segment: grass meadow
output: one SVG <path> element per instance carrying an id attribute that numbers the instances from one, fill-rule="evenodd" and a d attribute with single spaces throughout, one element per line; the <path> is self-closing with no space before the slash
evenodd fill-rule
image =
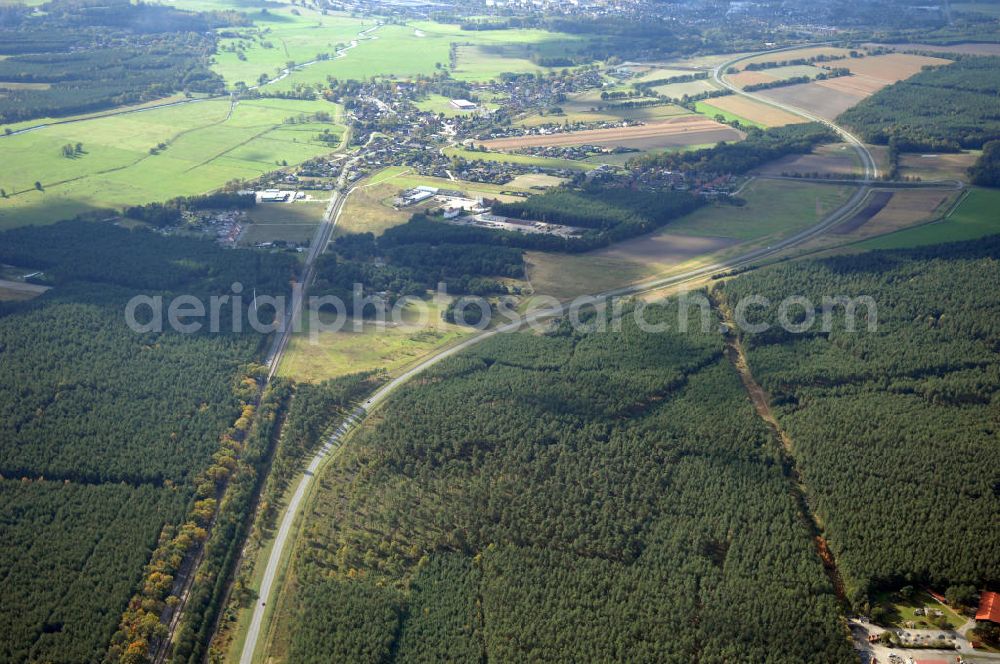
<path id="1" fill-rule="evenodd" d="M 5 158 L 0 165 L 0 186 L 8 196 L 0 200 L 0 228 L 32 223 L 48 223 L 93 209 L 115 208 L 207 192 L 231 180 L 253 178 L 277 168 L 283 163 L 294 164 L 331 151 L 330 147 L 314 138 L 325 127 L 342 133 L 340 126 L 315 123 L 285 124 L 285 119 L 325 111 L 338 112 L 338 107 L 324 101 L 264 99 L 240 102 L 231 112 L 229 100 L 214 100 L 48 127 L 22 134 L 0 138 Z M 83 143 L 83 155 L 66 159 L 60 151 L 63 144 Z M 149 150 L 162 143 L 167 147 L 152 155 Z M 41 190 L 35 189 L 34 182 L 41 182 Z"/>

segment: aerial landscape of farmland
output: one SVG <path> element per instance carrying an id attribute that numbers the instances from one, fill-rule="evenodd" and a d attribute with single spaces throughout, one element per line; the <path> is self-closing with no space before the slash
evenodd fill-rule
<path id="1" fill-rule="evenodd" d="M 605 662 L 987 664 L 1000 661 L 1000 270 L 1000 5 L 994 0 L 956 3 L 655 0 L 0 0 L 0 664 L 327 664 L 331 662 Z"/>

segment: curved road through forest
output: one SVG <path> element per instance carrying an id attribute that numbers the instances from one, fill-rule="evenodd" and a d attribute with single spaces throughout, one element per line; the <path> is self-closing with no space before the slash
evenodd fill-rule
<path id="1" fill-rule="evenodd" d="M 240 664 L 253 664 L 266 614 L 266 602 L 272 599 L 272 593 L 295 520 L 302 507 L 302 503 L 323 462 L 346 434 L 370 412 L 381 404 L 394 392 L 414 377 L 442 361 L 498 334 L 514 332 L 530 324 L 564 314 L 569 310 L 569 303 L 527 315 L 513 322 L 480 332 L 456 345 L 430 356 L 384 385 L 347 417 L 314 455 L 285 508 L 267 563 L 240 659 Z M 829 126 L 853 146 L 864 168 L 864 180 L 849 200 L 819 223 L 771 245 L 725 260 L 681 273 L 612 290 L 590 297 L 595 300 L 638 295 L 670 287 L 677 287 L 734 269 L 747 266 L 823 234 L 832 227 L 850 218 L 863 202 L 870 190 L 867 184 L 878 177 L 878 170 L 871 153 L 854 135 L 832 122 L 796 108 L 775 103 L 744 92 L 726 81 L 724 72 L 736 63 L 751 57 L 794 49 L 786 48 L 736 58 L 713 69 L 713 78 L 721 85 L 739 94 Z"/>

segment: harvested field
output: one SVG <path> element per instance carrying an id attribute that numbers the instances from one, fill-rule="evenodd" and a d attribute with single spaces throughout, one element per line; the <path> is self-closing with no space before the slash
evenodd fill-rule
<path id="1" fill-rule="evenodd" d="M 767 98 L 812 112 L 824 118 L 832 119 L 867 97 L 890 84 L 907 78 L 919 72 L 924 66 L 949 64 L 949 60 L 932 57 L 894 53 L 885 55 L 860 58 L 851 58 L 835 63 L 851 70 L 852 76 L 838 78 L 762 91 L 758 93 Z"/>
<path id="2" fill-rule="evenodd" d="M 49 287 L 22 282 L 0 279 L 0 301 L 19 301 L 28 300 L 38 296 L 47 291 Z"/>
<path id="3" fill-rule="evenodd" d="M 974 164 L 979 155 L 978 151 L 949 154 L 901 154 L 899 163 L 901 176 L 918 177 L 923 180 L 933 180 L 950 179 L 967 180 L 968 176 L 967 169 Z"/>
<path id="4" fill-rule="evenodd" d="M 848 68 L 854 75 L 865 76 L 884 81 L 885 85 L 908 78 L 921 71 L 924 66 L 937 66 L 949 64 L 950 60 L 933 57 L 896 53 L 891 54 L 844 60 L 842 66 Z"/>
<path id="5" fill-rule="evenodd" d="M 766 164 L 753 172 L 763 175 L 780 176 L 784 174 L 803 174 L 812 173 L 842 175 L 849 175 L 858 171 L 857 159 L 854 152 L 845 144 L 839 143 L 817 147 L 812 154 L 798 155 L 789 155 Z"/>
<path id="6" fill-rule="evenodd" d="M 765 90 L 755 93 L 764 98 L 778 102 L 793 107 L 805 110 L 827 119 L 833 119 L 862 100 L 866 95 L 852 94 L 823 87 L 816 82 Z"/>
<path id="7" fill-rule="evenodd" d="M 898 51 L 907 51 L 914 50 L 918 51 L 948 54 L 979 55 L 1000 55 L 1000 43 L 965 43 L 950 45 L 913 43 L 908 44 L 866 44 L 866 46 L 873 46 L 883 48 L 889 48 Z"/>
<path id="8" fill-rule="evenodd" d="M 841 224 L 832 230 L 832 234 L 845 235 L 854 232 L 863 226 L 876 215 L 883 210 L 892 198 L 895 193 L 884 191 L 876 191 L 871 196 L 868 201 L 867 205 L 856 213 L 848 221 Z"/>
<path id="9" fill-rule="evenodd" d="M 709 91 L 718 89 L 713 83 L 708 80 L 689 81 L 691 82 L 669 84 L 655 87 L 653 90 L 660 94 L 672 99 L 680 99 L 685 95 L 692 96 Z"/>
<path id="10" fill-rule="evenodd" d="M 733 114 L 768 127 L 807 122 L 805 118 L 766 104 L 738 95 L 731 95 L 710 99 L 710 105 Z"/>
<path id="11" fill-rule="evenodd" d="M 873 94 L 881 89 L 885 86 L 885 82 L 879 79 L 863 75 L 852 75 L 825 80 L 816 82 L 817 85 L 831 90 L 864 97 Z"/>
<path id="12" fill-rule="evenodd" d="M 859 235 L 865 237 L 884 234 L 890 232 L 932 219 L 946 210 L 949 202 L 956 196 L 957 192 L 945 192 L 926 189 L 922 190 L 915 189 L 897 191 L 885 207 L 860 229 Z"/>
<path id="13" fill-rule="evenodd" d="M 736 74 L 731 74 L 726 77 L 728 81 L 741 88 L 750 85 L 765 83 L 769 83 L 775 80 L 775 78 L 762 71 L 743 71 Z"/>
<path id="14" fill-rule="evenodd" d="M 640 126 L 567 132 L 545 135 L 535 135 L 491 140 L 480 143 L 488 148 L 501 150 L 540 146 L 579 145 L 586 144 L 591 145 L 633 147 L 639 149 L 646 149 L 741 140 L 746 136 L 737 130 L 701 116 L 686 116 L 666 121 L 652 122 Z"/>
<path id="15" fill-rule="evenodd" d="M 567 179 L 545 174 L 524 174 L 516 177 L 508 183 L 514 186 L 527 189 L 540 188 L 547 188 L 557 186 L 567 181 Z"/>

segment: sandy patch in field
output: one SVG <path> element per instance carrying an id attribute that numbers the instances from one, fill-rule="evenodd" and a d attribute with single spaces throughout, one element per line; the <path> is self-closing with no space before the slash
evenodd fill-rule
<path id="1" fill-rule="evenodd" d="M 1000 43 L 966 43 L 950 45 L 911 43 L 909 44 L 868 44 L 864 45 L 885 48 L 889 48 L 898 51 L 914 50 L 941 53 L 953 53 L 973 55 L 1000 55 Z"/>
<path id="2" fill-rule="evenodd" d="M 730 95 L 706 100 L 710 105 L 754 122 L 770 127 L 807 122 L 805 118 L 740 95 Z"/>
<path id="3" fill-rule="evenodd" d="M 761 91 L 756 94 L 768 99 L 797 108 L 802 109 L 831 120 L 863 99 L 865 95 L 852 94 L 827 88 L 814 83 L 801 84 Z"/>
<path id="4" fill-rule="evenodd" d="M 775 80 L 775 77 L 761 71 L 743 71 L 736 74 L 731 74 L 726 77 L 728 81 L 741 88 L 751 85 L 763 83 L 769 83 Z"/>
<path id="5" fill-rule="evenodd" d="M 743 140 L 745 134 L 727 126 L 701 116 L 686 116 L 664 121 L 652 122 L 639 126 L 558 133 L 549 135 L 537 135 L 498 139 L 482 142 L 487 148 L 501 150 L 540 146 L 579 145 L 583 144 L 633 147 L 641 149 L 714 143 L 721 141 Z"/>
<path id="6" fill-rule="evenodd" d="M 803 155 L 789 155 L 768 163 L 753 172 L 763 175 L 802 174 L 819 172 L 821 176 L 828 173 L 838 175 L 846 175 L 856 172 L 858 169 L 853 151 L 843 143 L 821 146 L 812 153 Z"/>

